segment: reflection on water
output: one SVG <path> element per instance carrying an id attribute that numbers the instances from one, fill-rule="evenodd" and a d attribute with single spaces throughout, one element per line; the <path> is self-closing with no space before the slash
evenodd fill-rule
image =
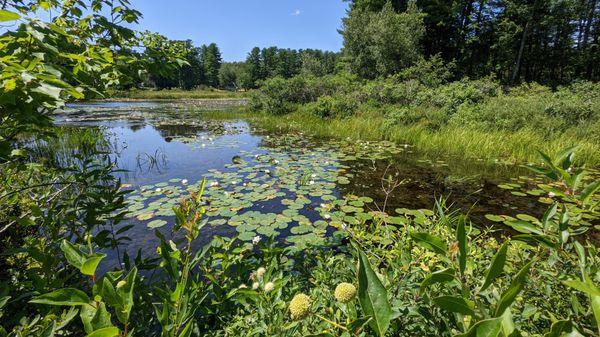
<path id="1" fill-rule="evenodd" d="M 126 187 L 134 191 L 129 198 L 131 217 L 124 223 L 136 225 L 127 233 L 132 240 L 127 249 L 131 257 L 140 249 L 146 257 L 154 252 L 157 242 L 153 229 L 168 233 L 173 221 L 170 209 L 205 177 L 213 184 L 208 190 L 210 223 L 201 234 L 200 242 L 206 242 L 216 235 L 238 235 L 247 242 L 255 236 L 279 236 L 287 242 L 298 246 L 317 242 L 335 233 L 337 226 L 352 217 L 366 216 L 369 209 L 375 210 L 385 206 L 389 214 L 398 208 L 417 209 L 432 209 L 436 197 L 446 196 L 456 206 L 471 214 L 475 222 L 482 226 L 493 225 L 483 217 L 488 213 L 514 215 L 517 210 L 527 210 L 538 217 L 544 210 L 535 197 L 517 197 L 496 186 L 499 182 L 524 174 L 523 169 L 511 166 L 463 160 L 447 161 L 425 158 L 406 147 L 383 142 L 377 143 L 339 142 L 309 139 L 298 135 L 274 135 L 256 130 L 243 120 L 209 120 L 185 107 L 156 102 L 108 102 L 72 105 L 56 118 L 59 124 L 89 127 L 99 125 L 118 146 L 114 156 L 120 168 L 127 171 L 116 173 Z M 386 195 L 384 187 L 392 180 L 395 188 Z M 116 254 L 108 252 L 114 264 Z"/>

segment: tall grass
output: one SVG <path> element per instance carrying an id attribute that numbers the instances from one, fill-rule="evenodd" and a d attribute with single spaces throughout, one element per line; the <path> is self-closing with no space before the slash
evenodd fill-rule
<path id="1" fill-rule="evenodd" d="M 510 131 L 485 131 L 464 126 L 450 125 L 444 126 L 437 130 L 432 130 L 421 124 L 386 126 L 384 117 L 375 113 L 359 114 L 345 119 L 324 119 L 305 112 L 297 112 L 282 116 L 276 116 L 264 114 L 253 114 L 253 119 L 257 126 L 268 130 L 285 131 L 298 131 L 320 137 L 344 138 L 366 140 L 387 140 L 414 146 L 420 151 L 437 156 L 455 156 L 492 161 L 499 160 L 517 163 L 533 162 L 538 160 L 539 156 L 537 149 L 553 155 L 568 146 L 579 145 L 579 149 L 576 158 L 578 165 L 600 166 L 600 144 L 594 143 L 567 133 L 550 138 L 546 138 L 532 130 L 525 129 L 514 132 Z"/>

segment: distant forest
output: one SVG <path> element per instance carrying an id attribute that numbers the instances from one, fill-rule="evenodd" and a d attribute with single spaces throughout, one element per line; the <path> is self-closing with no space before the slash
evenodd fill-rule
<path id="1" fill-rule="evenodd" d="M 297 50 L 273 47 L 261 49 L 257 47 L 250 51 L 245 62 L 223 63 L 218 46 L 213 44 L 196 47 L 189 41 L 167 41 L 163 43 L 179 46 L 187 63 L 175 71 L 165 72 L 164 67 L 156 66 L 161 71 L 153 72 L 150 68 L 146 77 L 140 78 L 140 83 L 159 88 L 177 87 L 187 89 L 204 86 L 231 89 L 249 89 L 257 87 L 262 80 L 278 76 L 288 78 L 302 74 L 318 76 L 346 71 L 368 79 L 384 77 L 396 74 L 423 59 L 441 58 L 455 79 L 467 77 L 473 79 L 491 76 L 506 84 L 516 84 L 522 82 L 535 82 L 552 86 L 567 84 L 578 79 L 597 81 L 600 77 L 600 0 L 458 0 L 453 1 L 431 0 L 349 0 L 349 8 L 339 30 L 345 40 L 341 52 L 333 52 L 309 49 Z M 151 57 L 152 49 L 144 51 Z"/>

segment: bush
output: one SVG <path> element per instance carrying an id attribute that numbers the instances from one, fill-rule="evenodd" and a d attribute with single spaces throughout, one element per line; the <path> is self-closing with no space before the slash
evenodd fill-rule
<path id="1" fill-rule="evenodd" d="M 463 80 L 450 83 L 438 88 L 430 88 L 421 92 L 417 95 L 416 104 L 429 105 L 440 108 L 448 115 L 453 115 L 462 104 L 475 104 L 483 102 L 487 98 L 497 96 L 502 93 L 501 87 L 497 82 L 490 79 L 473 80 L 463 79 Z"/>
<path id="2" fill-rule="evenodd" d="M 330 96 L 328 95 L 319 97 L 317 101 L 309 106 L 308 108 L 311 113 L 322 118 L 339 117 L 337 118 L 348 117 L 354 114 L 358 106 L 357 102 L 347 95 L 340 95 Z"/>

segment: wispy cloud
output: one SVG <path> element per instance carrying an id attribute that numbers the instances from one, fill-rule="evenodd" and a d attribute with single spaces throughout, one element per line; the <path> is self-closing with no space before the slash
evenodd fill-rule
<path id="1" fill-rule="evenodd" d="M 300 14 L 302 13 L 301 10 L 297 9 L 296 9 L 289 15 L 296 16 L 302 15 Z"/>

